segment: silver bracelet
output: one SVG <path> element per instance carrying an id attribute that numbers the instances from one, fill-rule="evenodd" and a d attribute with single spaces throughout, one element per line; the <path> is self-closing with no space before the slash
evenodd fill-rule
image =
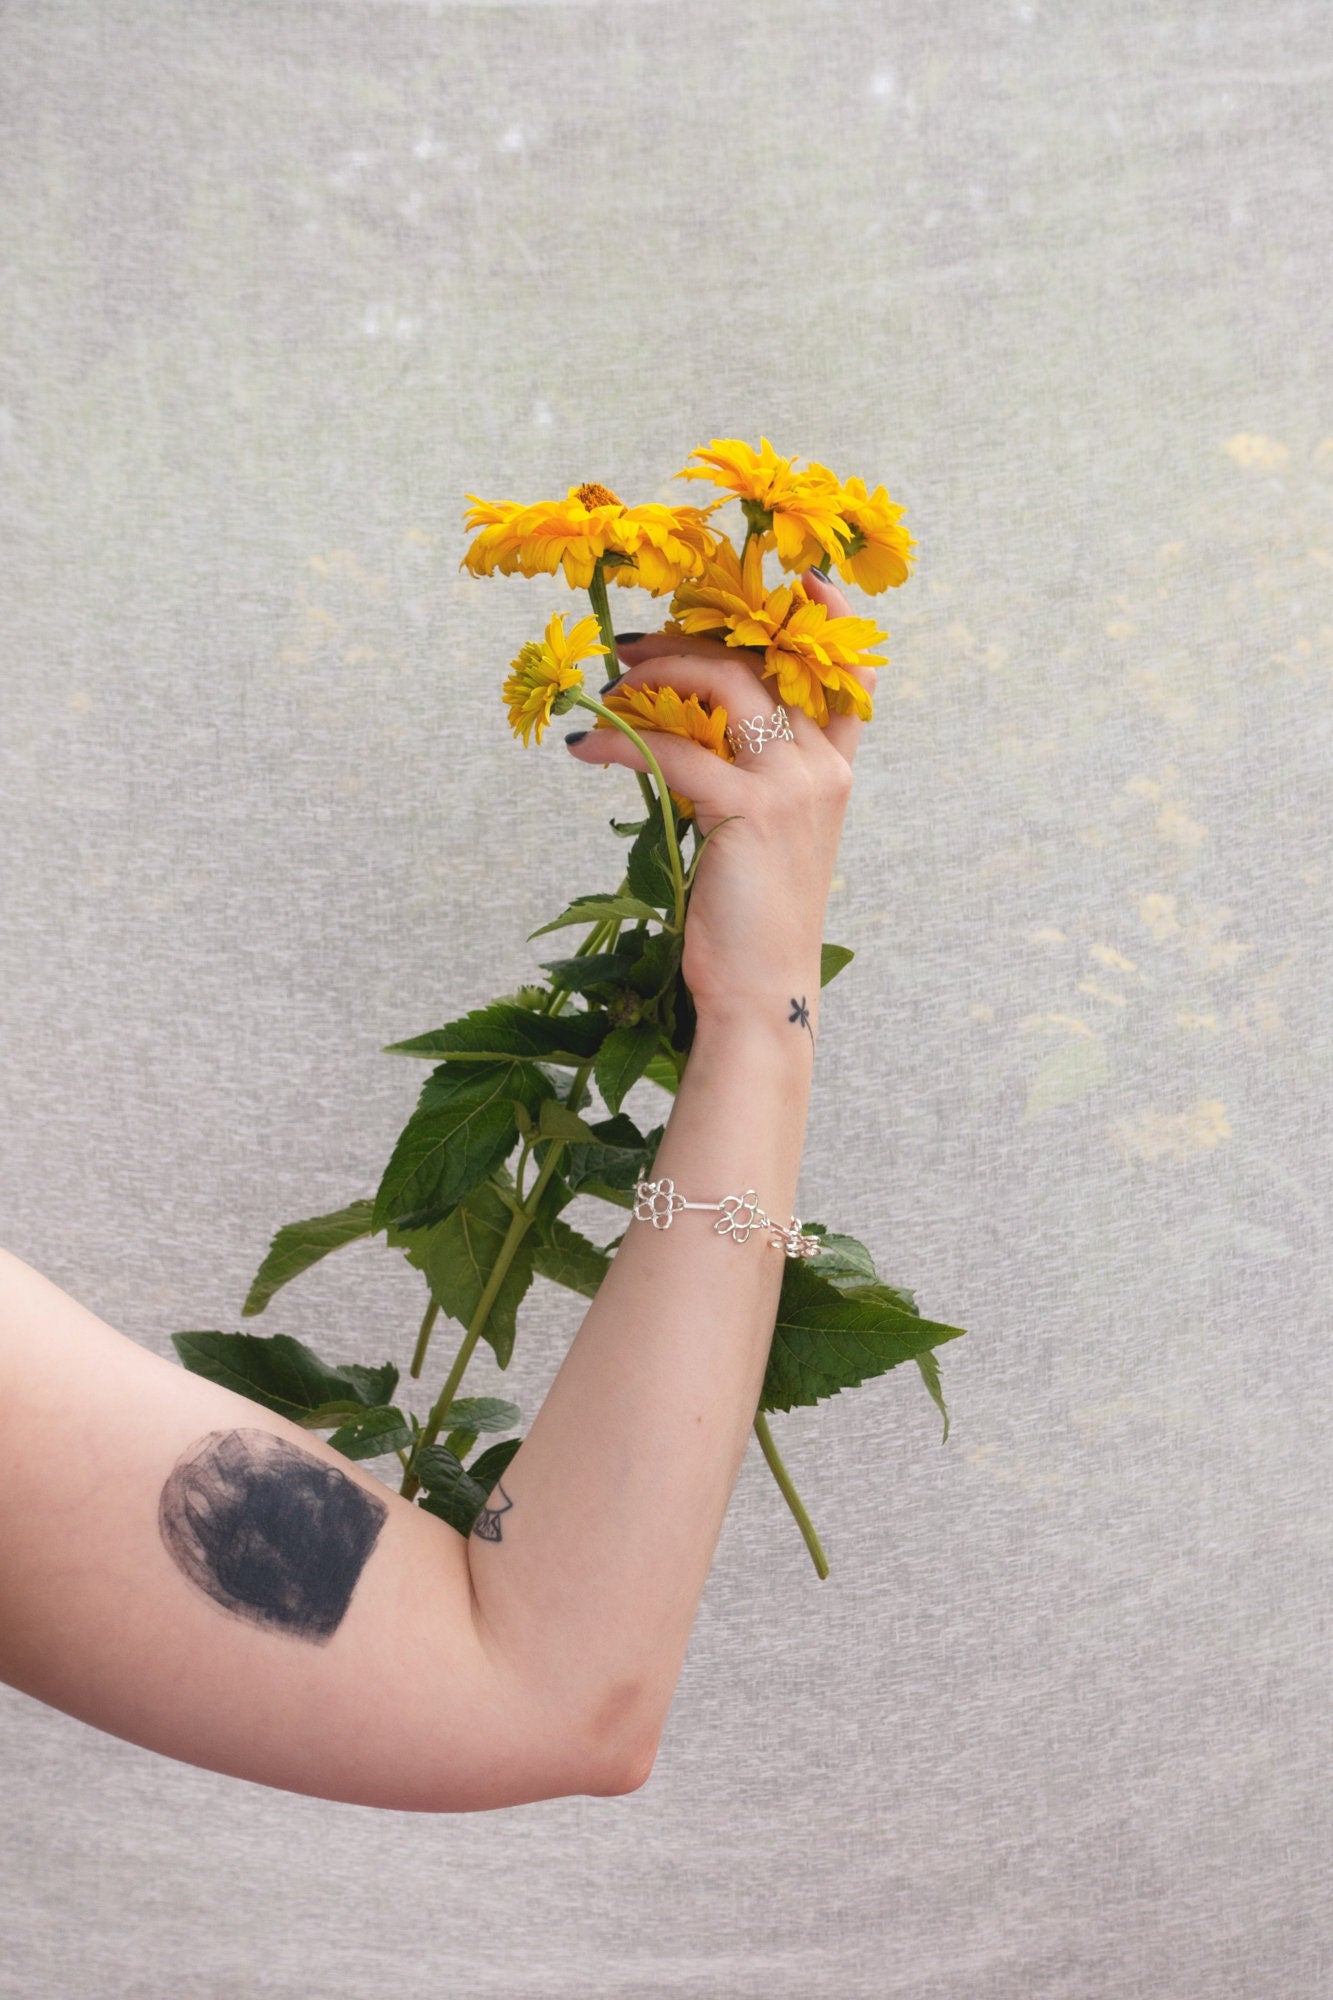
<path id="1" fill-rule="evenodd" d="M 803 1233 L 799 1219 L 793 1216 L 788 1227 L 775 1222 L 758 1206 L 753 1188 L 712 1203 L 689 1201 L 676 1192 L 672 1178 L 666 1177 L 655 1181 L 643 1180 L 636 1182 L 633 1218 L 661 1230 L 669 1227 L 676 1213 L 688 1208 L 717 1212 L 714 1233 L 730 1236 L 743 1245 L 755 1228 L 769 1229 L 771 1246 L 782 1250 L 788 1257 L 810 1257 L 820 1254 L 823 1246 L 817 1235 Z"/>

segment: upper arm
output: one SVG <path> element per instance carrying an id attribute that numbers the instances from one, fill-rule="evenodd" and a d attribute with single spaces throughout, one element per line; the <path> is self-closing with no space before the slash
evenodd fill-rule
<path id="1" fill-rule="evenodd" d="M 0 1492 L 0 1678 L 100 1728 L 187 1762 L 294 1791 L 401 1810 L 470 1811 L 572 1793 L 622 1790 L 614 1759 L 545 1703 L 537 1675 L 521 1682 L 492 1655 L 476 1611 L 465 1539 L 290 1422 L 129 1342 L 24 1263 L 0 1251 L 0 1427 L 5 1473 Z"/>

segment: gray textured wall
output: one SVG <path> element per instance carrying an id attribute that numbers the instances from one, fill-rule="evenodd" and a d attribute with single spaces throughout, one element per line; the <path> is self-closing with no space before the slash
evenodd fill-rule
<path id="1" fill-rule="evenodd" d="M 4 1240 L 113 1323 L 160 1350 L 175 1327 L 230 1324 L 274 1225 L 368 1191 L 419 1079 L 377 1050 L 523 977 L 529 928 L 620 859 L 604 821 L 635 789 L 511 742 L 496 691 L 506 662 L 564 595 L 539 583 L 460 579 L 462 493 L 535 497 L 587 476 L 651 499 L 696 441 L 742 434 L 889 482 L 922 546 L 917 577 L 884 600 L 893 656 L 863 753 L 827 930 L 860 956 L 827 996 L 801 1208 L 861 1235 L 932 1313 L 972 1330 L 941 1356 L 955 1427 L 947 1446 L 913 1369 L 777 1426 L 834 1566 L 821 1586 L 754 1448 L 743 1469 L 652 1782 L 639 1794 L 430 1821 L 295 1799 L 175 1765 L 3 1692 L 2 1992 L 31 2000 L 346 2000 L 384 1993 L 868 2000 L 1313 2000 L 1328 1993 L 1328 1546 L 1329 818 L 1333 422 L 1318 377 L 1329 262 L 1320 173 L 1332 56 L 1316 6 L 1091 4 L 441 5 L 9 0 L 1 15 L 3 656 Z M 409 1342 L 417 1281 L 362 1245 L 284 1294 L 269 1320 L 347 1357 Z M 535 1410 L 578 1310 L 539 1282 L 512 1369 L 474 1374 Z"/>

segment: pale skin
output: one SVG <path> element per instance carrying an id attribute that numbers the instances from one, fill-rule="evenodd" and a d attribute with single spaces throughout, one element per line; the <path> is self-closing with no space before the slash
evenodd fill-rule
<path id="1" fill-rule="evenodd" d="M 648 1778 L 754 1419 L 785 1261 L 758 1230 L 743 1246 L 713 1232 L 711 1215 L 686 1210 L 666 1229 L 631 1223 L 522 1443 L 468 1539 L 308 1433 L 124 1337 L 20 1259 L 0 1251 L 0 1678 L 94 1726 L 189 1763 L 291 1791 L 398 1810 L 471 1812 L 573 1794 L 627 1794 Z M 696 1039 L 651 1173 L 696 1200 L 754 1188 L 766 1213 L 784 1224 L 793 1216 L 818 1027 L 820 943 L 861 723 L 836 715 L 825 730 L 788 706 L 795 737 L 726 763 L 698 745 L 654 731 L 652 745 L 668 784 L 695 802 L 701 831 L 728 818 L 703 853 L 692 893 L 682 967 L 699 1015 Z M 656 632 L 621 648 L 627 680 L 692 692 L 745 718 L 772 710 L 777 692 L 745 652 Z M 648 768 L 619 730 L 595 729 L 563 754 L 583 763 Z M 811 571 L 806 587 L 836 614 L 849 610 L 839 590 Z"/>

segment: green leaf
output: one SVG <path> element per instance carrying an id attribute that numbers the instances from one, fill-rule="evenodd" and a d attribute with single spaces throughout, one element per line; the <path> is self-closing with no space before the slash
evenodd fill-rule
<path id="1" fill-rule="evenodd" d="M 643 819 L 630 821 L 618 821 L 613 815 L 609 820 L 612 829 L 621 835 L 630 836 L 638 833 L 647 822 Z"/>
<path id="2" fill-rule="evenodd" d="M 283 1226 L 277 1232 L 253 1282 L 242 1309 L 242 1317 L 255 1316 L 261 1312 L 277 1290 L 331 1252 L 371 1233 L 373 1203 L 369 1200 L 358 1200 L 332 1213 Z"/>
<path id="3" fill-rule="evenodd" d="M 405 1450 L 411 1445 L 413 1437 L 411 1424 L 401 1411 L 391 1406 L 380 1406 L 361 1413 L 349 1420 L 330 1436 L 328 1443 L 350 1459 L 359 1461 Z"/>
<path id="4" fill-rule="evenodd" d="M 610 1025 L 605 1013 L 583 1009 L 551 1015 L 506 1002 L 496 1002 L 467 1014 L 437 1030 L 387 1047 L 385 1052 L 465 1062 L 514 1057 L 577 1065 L 594 1055 Z"/>
<path id="5" fill-rule="evenodd" d="M 598 1089 L 611 1112 L 617 1113 L 627 1092 L 642 1075 L 649 1060 L 659 1050 L 661 1033 L 657 1024 L 646 1019 L 634 1024 L 613 1029 L 599 1050 L 594 1069 L 594 1076 Z"/>
<path id="6" fill-rule="evenodd" d="M 501 1477 L 525 1440 L 512 1437 L 489 1447 L 475 1458 L 467 1469 L 470 1477 L 489 1494 L 497 1479 Z"/>
<path id="7" fill-rule="evenodd" d="M 657 931 L 643 940 L 641 949 L 633 959 L 626 976 L 626 983 L 642 997 L 650 999 L 662 992 L 671 982 L 681 962 L 683 941 L 680 935 L 672 931 Z"/>
<path id="8" fill-rule="evenodd" d="M 553 1097 L 542 1101 L 537 1131 L 541 1136 L 584 1142 L 592 1140 L 594 1135 L 590 1127 L 559 1098 Z"/>
<path id="9" fill-rule="evenodd" d="M 543 969 L 551 975 L 552 983 L 573 991 L 582 993 L 602 985 L 628 983 L 628 973 L 634 955 L 622 952 L 603 952 L 563 958 L 542 962 Z"/>
<path id="10" fill-rule="evenodd" d="M 595 897 L 585 897 L 572 903 L 555 919 L 528 935 L 528 941 L 553 930 L 573 924 L 593 924 L 614 916 L 633 921 L 654 921 L 660 918 L 659 910 L 635 897 L 626 895 L 608 895 Z"/>
<path id="11" fill-rule="evenodd" d="M 823 1224 L 802 1223 L 803 1231 L 819 1235 L 823 1247 L 817 1259 L 817 1274 L 839 1288 L 879 1282 L 869 1250 L 856 1239 L 849 1236 L 828 1232 Z"/>
<path id="12" fill-rule="evenodd" d="M 444 1311 L 465 1327 L 470 1327 L 513 1218 L 509 1206 L 488 1182 L 470 1192 L 429 1235 L 429 1242 L 423 1245 L 423 1267 L 432 1293 Z M 518 1308 L 530 1284 L 533 1272 L 531 1234 L 521 1237 L 489 1311 L 481 1335 L 492 1348 L 501 1369 L 507 1368 L 513 1349 Z"/>
<path id="13" fill-rule="evenodd" d="M 856 955 L 852 949 L 824 942 L 821 946 L 820 987 L 827 985 Z"/>
<path id="14" fill-rule="evenodd" d="M 599 1247 L 558 1218 L 533 1248 L 533 1268 L 538 1275 L 590 1298 L 595 1295 L 610 1266 L 610 1259 Z"/>
<path id="15" fill-rule="evenodd" d="M 934 1352 L 926 1352 L 915 1357 L 919 1369 L 929 1394 L 945 1419 L 941 1443 L 947 1442 L 951 1421 L 942 1394 L 938 1364 Z"/>
<path id="16" fill-rule="evenodd" d="M 311 1428 L 321 1428 L 328 1411 L 335 1422 L 341 1414 L 386 1403 L 396 1387 L 399 1371 L 391 1363 L 372 1370 L 355 1364 L 337 1366 L 324 1363 L 302 1342 L 288 1335 L 263 1336 L 215 1331 L 191 1331 L 174 1334 L 171 1340 L 185 1368 Z"/>
<path id="17" fill-rule="evenodd" d="M 675 891 L 666 849 L 664 824 L 660 800 L 655 798 L 643 828 L 634 839 L 627 858 L 626 874 L 631 894 L 651 906 L 674 910 Z"/>
<path id="18" fill-rule="evenodd" d="M 571 1193 L 593 1192 L 605 1198 L 626 1197 L 638 1180 L 646 1177 L 666 1128 L 660 1124 L 646 1135 L 641 1133 L 627 1114 L 621 1113 L 593 1124 L 590 1129 L 596 1136 L 596 1144 L 571 1144 L 562 1159 L 564 1173 Z"/>
<path id="19" fill-rule="evenodd" d="M 890 1287 L 879 1284 L 843 1289 L 817 1276 L 807 1260 L 787 1260 L 759 1408 L 768 1411 L 809 1405 L 880 1374 L 948 1340 L 962 1336 L 964 1329 L 927 1321 L 903 1306 Z"/>
<path id="20" fill-rule="evenodd" d="M 420 1451 L 415 1462 L 416 1472 L 426 1490 L 425 1496 L 418 1503 L 425 1511 L 445 1520 L 461 1534 L 467 1537 L 487 1496 L 486 1490 L 466 1471 L 456 1456 L 445 1447 L 433 1444 Z"/>
<path id="21" fill-rule="evenodd" d="M 653 1056 L 645 1067 L 644 1076 L 664 1089 L 674 1096 L 678 1088 L 679 1078 L 675 1064 L 669 1056 L 663 1052 Z"/>
<path id="22" fill-rule="evenodd" d="M 482 1183 L 506 1158 L 518 1139 L 514 1099 L 535 1111 L 541 1100 L 554 1094 L 551 1082 L 535 1064 L 508 1058 L 494 1063 L 456 1068 L 446 1064 L 434 1071 L 421 1091 L 417 1109 L 398 1139 L 375 1200 L 374 1221 L 376 1229 L 394 1221 L 419 1224 L 432 1221 Z"/>
<path id="23" fill-rule="evenodd" d="M 521 1420 L 519 1405 L 505 1399 L 489 1396 L 454 1398 L 446 1414 L 452 1425 L 469 1428 L 475 1432 L 493 1433 L 506 1431 L 517 1427 Z"/>

